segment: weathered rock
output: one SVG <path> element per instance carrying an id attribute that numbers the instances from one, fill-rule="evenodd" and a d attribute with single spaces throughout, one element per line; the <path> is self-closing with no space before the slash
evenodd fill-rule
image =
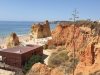
<path id="1" fill-rule="evenodd" d="M 56 68 L 51 71 L 51 75 L 64 75 L 64 69 L 63 69 L 59 67 Z"/>
<path id="2" fill-rule="evenodd" d="M 12 33 L 8 38 L 7 36 L 6 44 L 7 48 L 11 48 L 16 46 L 20 44 L 18 36 L 17 37 L 16 33 Z"/>
<path id="3" fill-rule="evenodd" d="M 100 68 L 97 66 L 100 66 L 100 52 L 96 52 L 95 49 L 96 51 L 95 47 L 96 49 L 95 44 L 96 44 L 100 42 L 100 36 L 98 35 L 99 36 L 94 36 L 92 32 L 91 33 L 91 28 L 87 27 L 75 26 L 73 25 L 59 24 L 56 28 L 52 33 L 52 35 L 53 39 L 48 41 L 48 46 L 53 45 L 59 46 L 60 45 L 65 45 L 67 50 L 67 51 L 72 52 L 73 52 L 74 48 L 75 48 L 76 57 L 79 57 L 80 59 L 80 60 L 75 70 L 75 74 L 77 75 L 78 74 L 89 75 L 89 74 L 94 72 L 100 70 Z"/>
<path id="4" fill-rule="evenodd" d="M 75 25 L 67 25 L 66 23 L 64 24 L 59 24 L 53 32 L 52 30 L 52 37 L 53 39 L 48 41 L 48 46 L 53 45 L 59 46 L 60 45 L 64 45 L 66 46 L 66 50 L 70 52 L 68 53 L 73 53 L 73 50 L 75 50 L 75 56 L 79 58 L 79 62 L 77 66 L 76 67 L 75 71 L 75 75 L 81 75 L 79 74 L 85 75 L 89 75 L 91 73 L 95 73 L 95 72 L 100 70 L 100 50 L 99 52 L 100 48 L 100 44 L 99 45 L 99 49 L 96 49 L 98 48 L 94 46 L 99 43 L 100 43 L 100 39 L 100 35 L 98 34 L 100 29 L 98 27 L 98 32 L 96 32 L 95 27 L 92 29 L 91 28 L 91 24 L 87 25 L 89 24 L 85 25 L 83 23 L 81 27 L 81 25 L 76 26 L 78 25 L 74 26 Z"/>
<path id="5" fill-rule="evenodd" d="M 31 69 L 27 75 L 50 75 L 50 68 L 45 65 L 40 63 L 37 63 L 33 65 Z"/>
<path id="6" fill-rule="evenodd" d="M 58 24 L 56 28 L 53 32 L 52 30 L 52 40 L 49 40 L 48 42 L 48 46 L 53 45 L 59 46 L 60 45 L 66 45 L 67 50 L 72 51 L 74 47 L 77 49 L 75 50 L 79 50 L 79 49 L 83 44 L 83 43 L 87 41 L 87 40 L 90 36 L 90 31 L 92 29 L 88 28 L 87 27 L 88 30 L 87 31 L 83 30 L 81 30 L 83 29 L 78 26 L 70 25 L 68 25 L 64 24 L 66 25 L 60 24 L 59 25 Z M 87 33 L 88 31 L 89 33 Z M 75 37 L 75 41 L 74 39 Z M 85 28 L 86 30 L 86 27 Z M 73 42 L 74 41 L 76 42 Z M 75 46 L 74 45 L 75 43 Z"/>
<path id="7" fill-rule="evenodd" d="M 80 55 L 80 60 L 82 63 L 83 61 L 86 66 L 91 66 L 94 62 L 95 53 L 94 50 L 94 44 L 89 43 L 85 49 L 84 52 L 83 51 Z"/>
<path id="8" fill-rule="evenodd" d="M 31 31 L 33 38 L 42 38 L 51 36 L 51 33 L 49 23 L 47 20 L 46 22 L 42 24 L 38 23 L 40 24 L 33 24 L 31 28 Z"/>
<path id="9" fill-rule="evenodd" d="M 82 54 L 79 56 L 81 57 L 80 61 L 75 70 L 75 75 L 79 74 L 77 73 L 82 73 L 84 75 L 90 75 L 91 74 L 95 75 L 97 74 L 95 73 L 100 71 L 100 44 L 96 43 L 98 44 L 94 43 L 96 44 L 92 43 L 89 43 Z"/>
<path id="10" fill-rule="evenodd" d="M 48 67 L 47 65 L 39 63 L 37 63 L 33 65 L 31 69 L 26 75 L 64 75 L 64 73 L 62 69 L 60 68 L 55 68 L 53 69 Z"/>

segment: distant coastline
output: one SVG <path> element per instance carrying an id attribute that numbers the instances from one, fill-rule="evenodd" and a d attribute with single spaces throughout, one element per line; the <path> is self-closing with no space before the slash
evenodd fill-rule
<path id="1" fill-rule="evenodd" d="M 30 21 L 0 21 L 0 38 L 4 38 L 10 34 L 10 33 L 15 32 L 16 33 L 20 36 L 27 34 L 31 33 L 30 32 L 30 29 L 33 23 L 40 23 L 36 21 L 37 22 L 32 21 L 34 22 Z M 51 30 L 55 28 L 56 24 L 55 23 L 51 23 L 50 21 L 50 26 Z"/>

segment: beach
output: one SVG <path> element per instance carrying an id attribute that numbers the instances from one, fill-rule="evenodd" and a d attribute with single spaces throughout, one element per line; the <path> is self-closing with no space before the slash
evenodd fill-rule
<path id="1" fill-rule="evenodd" d="M 39 23 L 37 22 L 32 22 L 28 21 L 30 22 L 26 21 L 0 21 L 0 46 L 1 48 L 5 48 L 6 38 L 13 32 L 14 32 L 18 35 L 19 39 L 22 43 L 24 41 L 28 41 L 31 43 L 33 42 L 29 41 L 29 39 L 30 41 L 30 37 L 29 33 L 30 35 L 30 30 L 33 23 Z M 50 23 L 50 28 L 51 30 L 55 28 L 56 24 L 52 23 Z"/>
<path id="2" fill-rule="evenodd" d="M 52 39 L 51 35 L 50 37 L 42 38 L 37 38 L 39 39 L 34 38 L 30 39 L 30 35 L 28 34 L 24 34 L 26 35 L 21 35 L 17 36 L 19 37 L 19 42 L 20 40 L 21 44 L 25 45 L 30 44 L 37 45 L 37 44 L 42 46 L 46 44 L 48 40 Z M 0 38 L 0 45 L 1 49 L 6 49 L 6 38 Z"/>
<path id="3" fill-rule="evenodd" d="M 5 70 L 1 69 L 0 70 L 0 75 L 15 75 L 15 72 Z"/>

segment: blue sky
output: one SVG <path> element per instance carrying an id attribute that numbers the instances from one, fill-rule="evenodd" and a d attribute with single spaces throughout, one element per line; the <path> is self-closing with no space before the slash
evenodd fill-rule
<path id="1" fill-rule="evenodd" d="M 78 10 L 80 19 L 90 19 L 90 18 L 94 20 L 96 20 L 100 19 L 100 0 L 0 0 L 0 20 L 13 21 L 42 21 L 47 19 L 50 20 L 70 20 L 68 19 L 72 17 L 72 11 L 76 8 Z"/>

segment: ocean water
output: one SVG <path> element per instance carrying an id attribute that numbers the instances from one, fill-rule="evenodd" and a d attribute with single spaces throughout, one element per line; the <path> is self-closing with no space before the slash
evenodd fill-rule
<path id="1" fill-rule="evenodd" d="M 30 29 L 33 23 L 37 23 L 38 22 L 34 22 L 20 21 L 15 22 L 17 21 L 0 21 L 0 38 L 3 38 L 7 36 L 11 33 L 14 32 L 18 34 L 18 35 L 22 35 L 30 33 Z M 53 29 L 55 28 L 56 24 L 50 24 L 50 28 Z"/>

